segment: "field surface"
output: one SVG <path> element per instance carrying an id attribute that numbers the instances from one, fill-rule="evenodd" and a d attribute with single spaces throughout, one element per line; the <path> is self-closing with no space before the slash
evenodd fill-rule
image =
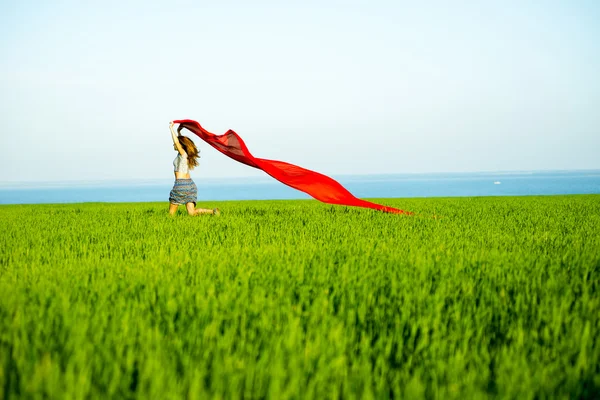
<path id="1" fill-rule="evenodd" d="M 0 398 L 123 398 L 158 399 L 257 398 L 261 399 L 480 398 L 600 398 L 600 195 L 570 196 L 478 198 L 386 199 L 378 202 L 419 213 L 417 217 L 391 215 L 369 210 L 326 205 L 313 201 L 254 201 L 198 204 L 222 209 L 221 217 L 166 216 L 166 203 L 29 205 L 0 206 Z"/>

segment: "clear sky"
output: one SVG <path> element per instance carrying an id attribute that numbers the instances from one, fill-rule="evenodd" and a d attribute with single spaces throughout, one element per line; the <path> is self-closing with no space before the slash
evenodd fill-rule
<path id="1" fill-rule="evenodd" d="M 254 156 L 286 161 L 330 175 L 353 174 L 577 169 L 600 169 L 600 2 L 596 0 L 402 1 L 152 1 L 0 0 L 0 181 L 43 181 L 171 178 L 174 154 L 168 128 L 170 119 L 197 119 L 207 130 L 219 134 L 230 128 L 242 136 Z M 203 157 L 194 178 L 259 176 L 263 174 L 227 158 L 197 139 Z"/>

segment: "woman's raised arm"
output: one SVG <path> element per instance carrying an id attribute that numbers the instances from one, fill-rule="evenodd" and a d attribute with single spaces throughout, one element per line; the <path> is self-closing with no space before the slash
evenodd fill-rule
<path id="1" fill-rule="evenodd" d="M 171 134 L 173 141 L 173 142 L 177 149 L 179 153 L 183 156 L 187 155 L 186 154 L 185 150 L 183 148 L 180 143 L 178 139 L 178 137 L 173 128 L 174 124 L 173 122 L 170 122 L 169 126 L 170 128 Z"/>

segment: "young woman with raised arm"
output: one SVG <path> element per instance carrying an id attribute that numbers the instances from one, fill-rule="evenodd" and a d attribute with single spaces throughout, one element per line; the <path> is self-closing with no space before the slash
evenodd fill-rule
<path id="1" fill-rule="evenodd" d="M 170 193 L 169 200 L 170 204 L 169 211 L 171 215 L 175 214 L 179 205 L 185 205 L 189 215 L 211 214 L 216 215 L 220 215 L 219 208 L 209 209 L 195 208 L 197 199 L 197 187 L 190 175 L 190 171 L 198 165 L 199 152 L 192 140 L 185 136 L 180 135 L 181 125 L 178 129 L 176 134 L 174 130 L 174 123 L 170 121 L 170 129 L 173 142 L 173 147 L 178 153 L 173 163 L 174 167 L 175 182 L 173 188 Z"/>

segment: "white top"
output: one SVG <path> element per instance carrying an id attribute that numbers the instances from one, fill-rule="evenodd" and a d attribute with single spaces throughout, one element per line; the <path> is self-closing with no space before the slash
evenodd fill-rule
<path id="1" fill-rule="evenodd" d="M 187 155 L 184 155 L 178 154 L 173 163 L 175 172 L 185 173 L 189 173 L 189 171 L 188 160 Z"/>

